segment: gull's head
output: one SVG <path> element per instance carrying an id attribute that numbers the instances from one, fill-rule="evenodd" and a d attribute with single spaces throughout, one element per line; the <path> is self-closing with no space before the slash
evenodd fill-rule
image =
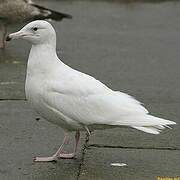
<path id="1" fill-rule="evenodd" d="M 13 33 L 9 34 L 6 39 L 6 41 L 9 41 L 15 39 L 23 39 L 28 41 L 32 43 L 33 45 L 38 44 L 56 44 L 56 34 L 54 29 L 51 24 L 46 21 L 42 20 L 37 20 L 32 22 L 31 22 L 23 27 L 20 31 Z"/>

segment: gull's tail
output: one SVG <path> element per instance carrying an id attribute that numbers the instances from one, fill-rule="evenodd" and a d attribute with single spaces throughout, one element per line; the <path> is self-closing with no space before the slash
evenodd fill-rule
<path id="1" fill-rule="evenodd" d="M 176 123 L 172 121 L 167 120 L 160 118 L 149 115 L 147 115 L 151 118 L 152 122 L 152 125 L 144 126 L 131 126 L 134 128 L 141 131 L 148 133 L 155 134 L 159 134 L 162 130 L 166 128 L 170 128 L 170 129 L 172 128 L 168 125 L 175 125 Z"/>
<path id="2" fill-rule="evenodd" d="M 113 125 L 126 126 L 131 127 L 144 132 L 154 134 L 159 134 L 163 129 L 168 128 L 172 128 L 168 125 L 174 125 L 177 123 L 169 120 L 167 120 L 153 116 L 152 115 L 144 114 L 145 115 L 131 116 L 121 117 L 121 121 L 112 121 L 114 122 L 110 124 Z"/>
<path id="3" fill-rule="evenodd" d="M 39 14 L 33 18 L 35 19 L 33 20 L 40 19 L 49 19 L 57 21 L 61 21 L 63 18 L 72 19 L 72 16 L 68 14 L 55 11 L 44 7 L 33 3 L 30 3 L 30 5 L 35 7 L 39 10 Z"/>

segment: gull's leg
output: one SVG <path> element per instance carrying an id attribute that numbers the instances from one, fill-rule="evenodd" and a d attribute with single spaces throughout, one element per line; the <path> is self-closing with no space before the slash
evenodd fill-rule
<path id="1" fill-rule="evenodd" d="M 46 162 L 57 161 L 58 158 L 60 153 L 61 153 L 63 148 L 64 144 L 68 142 L 68 138 L 69 138 L 67 134 L 67 132 L 64 137 L 62 145 L 60 147 L 54 155 L 47 157 L 35 157 L 34 160 L 36 162 Z"/>
<path id="2" fill-rule="evenodd" d="M 86 131 L 87 133 L 86 132 L 87 136 L 86 139 L 87 137 L 87 141 L 89 141 L 89 138 L 91 134 L 91 132 L 88 127 L 89 126 L 85 126 Z"/>
<path id="3" fill-rule="evenodd" d="M 5 40 L 7 32 L 7 28 L 5 24 L 1 24 L 0 27 L 1 34 L 1 38 L 0 42 L 1 40 L 0 45 L 0 49 L 4 49 L 5 47 Z"/>
<path id="4" fill-rule="evenodd" d="M 80 136 L 80 132 L 78 131 L 76 131 L 75 138 L 75 143 L 74 152 L 72 153 L 67 154 L 63 153 L 60 151 L 60 153 L 58 155 L 59 158 L 70 159 L 75 157 L 76 156 L 77 148 L 79 142 Z"/>
<path id="5" fill-rule="evenodd" d="M 91 135 L 91 133 L 88 127 L 89 126 L 85 126 L 85 128 L 89 136 Z"/>

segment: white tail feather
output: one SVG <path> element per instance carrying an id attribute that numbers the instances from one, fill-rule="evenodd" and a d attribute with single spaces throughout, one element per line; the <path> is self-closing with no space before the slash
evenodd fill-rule
<path id="1" fill-rule="evenodd" d="M 160 130 L 155 128 L 156 127 L 141 127 L 133 126 L 133 128 L 134 128 L 141 131 L 152 134 L 159 134 L 161 131 Z"/>
<path id="2" fill-rule="evenodd" d="M 143 119 L 145 120 L 143 124 L 145 124 L 141 126 L 135 125 L 137 126 L 132 125 L 134 126 L 130 126 L 138 130 L 148 133 L 155 134 L 159 134 L 163 129 L 167 128 L 171 129 L 171 127 L 167 125 L 172 125 L 176 124 L 176 123 L 172 121 L 166 120 L 156 117 L 149 115 L 148 115 L 148 119 L 146 118 Z M 149 121 L 151 124 L 152 125 L 148 124 L 148 126 L 146 121 L 149 119 Z M 151 118 L 150 120 L 149 118 L 150 116 Z"/>
<path id="3" fill-rule="evenodd" d="M 141 127 L 137 126 L 131 126 L 134 128 L 141 131 L 148 133 L 155 134 L 159 134 L 163 129 L 167 128 L 172 129 L 171 127 L 165 124 L 165 125 L 150 126 L 139 126 Z"/>
<path id="4" fill-rule="evenodd" d="M 151 115 L 146 115 L 146 114 L 142 116 L 130 116 L 122 117 L 120 121 L 113 121 L 111 125 L 121 125 L 135 127 L 133 126 L 138 127 L 152 127 L 152 126 L 158 129 L 162 129 L 160 128 L 165 127 L 168 125 L 175 125 L 176 123 L 172 121 L 163 119 L 161 118 L 156 117 Z"/>

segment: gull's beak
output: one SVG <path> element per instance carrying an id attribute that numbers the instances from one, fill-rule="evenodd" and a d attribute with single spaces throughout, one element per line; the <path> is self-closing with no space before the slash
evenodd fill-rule
<path id="1" fill-rule="evenodd" d="M 28 34 L 20 30 L 20 31 L 13 33 L 9 34 L 6 38 L 6 41 L 11 41 L 9 40 L 17 39 L 27 36 Z"/>

